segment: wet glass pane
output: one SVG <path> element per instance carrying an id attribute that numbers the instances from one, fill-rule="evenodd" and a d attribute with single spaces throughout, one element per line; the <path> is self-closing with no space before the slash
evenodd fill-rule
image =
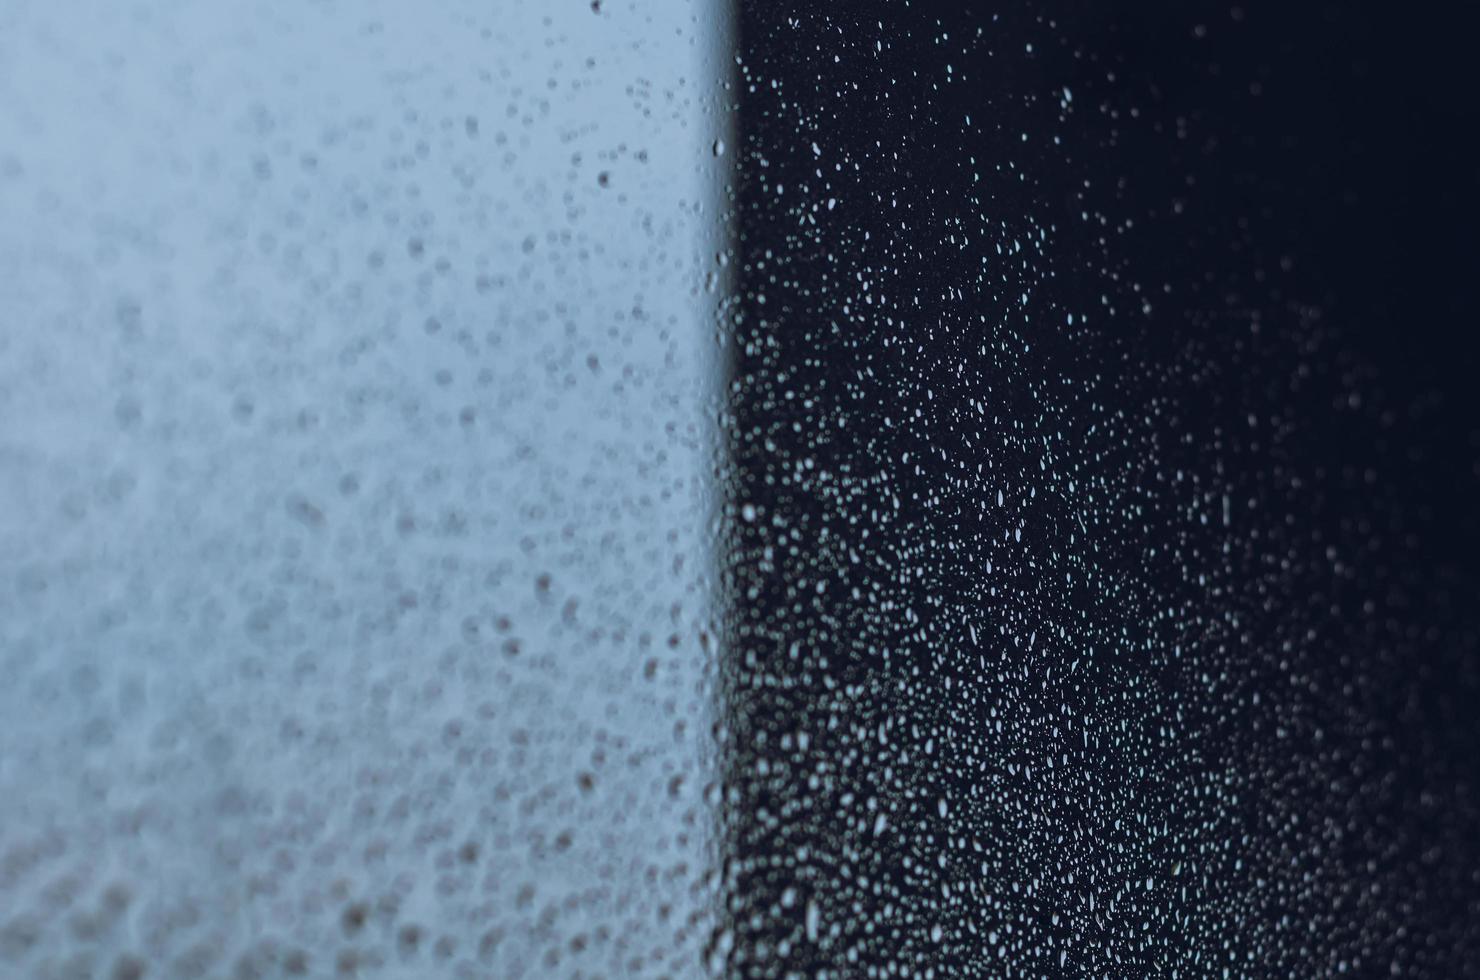
<path id="1" fill-rule="evenodd" d="M 0 973 L 6 976 L 685 975 L 698 963 L 712 923 L 713 615 L 715 259 L 721 207 L 713 144 L 726 135 L 718 75 L 724 23 L 707 5 L 395 4 L 7 4 L 0 16 L 0 196 L 4 331 L 0 341 L 0 658 L 6 680 L 0 698 Z"/>
<path id="2" fill-rule="evenodd" d="M 9 1 L 0 29 L 0 976 L 49 978 L 460 977 L 1458 977 L 1480 969 L 1479 405 L 1473 332 L 1480 187 L 1465 136 L 1477 122 L 1465 60 L 1474 18 L 1318 4 L 1145 4 L 643 0 L 478 3 Z"/>

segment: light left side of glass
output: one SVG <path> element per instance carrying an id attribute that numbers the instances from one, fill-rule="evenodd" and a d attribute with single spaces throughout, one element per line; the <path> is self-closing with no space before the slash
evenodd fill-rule
<path id="1" fill-rule="evenodd" d="M 729 10 L 703 0 L 529 3 L 253 2 L 234 4 L 15 0 L 0 10 L 0 814 L 0 973 L 19 976 L 694 975 L 714 925 L 715 391 L 721 361 Z"/>

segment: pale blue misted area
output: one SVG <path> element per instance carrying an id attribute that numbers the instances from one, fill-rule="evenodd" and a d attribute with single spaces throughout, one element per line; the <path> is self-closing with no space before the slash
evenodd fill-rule
<path id="1" fill-rule="evenodd" d="M 330 975 L 347 967 L 382 976 L 692 975 L 710 927 L 709 670 L 714 313 L 705 285 L 719 242 L 717 7 L 703 2 L 324 3 L 10 2 L 0 8 L 0 801 L 0 976 L 127 976 Z"/>

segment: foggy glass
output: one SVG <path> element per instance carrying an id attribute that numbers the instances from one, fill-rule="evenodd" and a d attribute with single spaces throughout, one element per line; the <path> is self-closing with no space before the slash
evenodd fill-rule
<path id="1" fill-rule="evenodd" d="M 629 4 L 151 3 L 6 3 L 0 21 L 0 661 L 0 974 L 16 977 L 254 976 L 687 975 L 712 925 L 711 731 L 713 431 L 717 275 L 722 8 L 679 0 Z"/>
<path id="2" fill-rule="evenodd" d="M 134 2 L 9 0 L 0 6 L 0 978 L 543 977 L 785 978 L 1474 976 L 1480 964 L 1480 516 L 1480 396 L 1473 395 L 1473 163 L 1454 136 L 1471 128 L 1460 27 L 1329 5 L 1171 3 L 1116 8 L 1068 0 L 1007 4 L 679 0 Z"/>

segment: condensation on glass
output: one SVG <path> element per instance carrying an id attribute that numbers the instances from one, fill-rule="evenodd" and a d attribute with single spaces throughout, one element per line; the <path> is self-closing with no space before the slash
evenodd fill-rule
<path id="1" fill-rule="evenodd" d="M 1298 269 L 1301 237 L 1265 194 L 1305 170 L 1232 145 L 1276 78 L 1234 57 L 1255 4 L 1221 7 L 865 0 L 839 5 L 698 0 L 252 0 L 224 3 L 5 0 L 0 6 L 0 977 L 684 977 L 781 978 L 1473 976 L 1480 967 L 1480 855 L 1473 583 L 1439 581 L 1414 543 L 1424 496 L 1402 488 L 1413 430 Z"/>
<path id="2" fill-rule="evenodd" d="M 726 127 L 725 5 L 668 0 L 639 3 L 13 2 L 0 8 L 0 801 L 0 976 L 109 977 L 692 975 L 714 923 L 712 740 L 714 412 Z"/>

